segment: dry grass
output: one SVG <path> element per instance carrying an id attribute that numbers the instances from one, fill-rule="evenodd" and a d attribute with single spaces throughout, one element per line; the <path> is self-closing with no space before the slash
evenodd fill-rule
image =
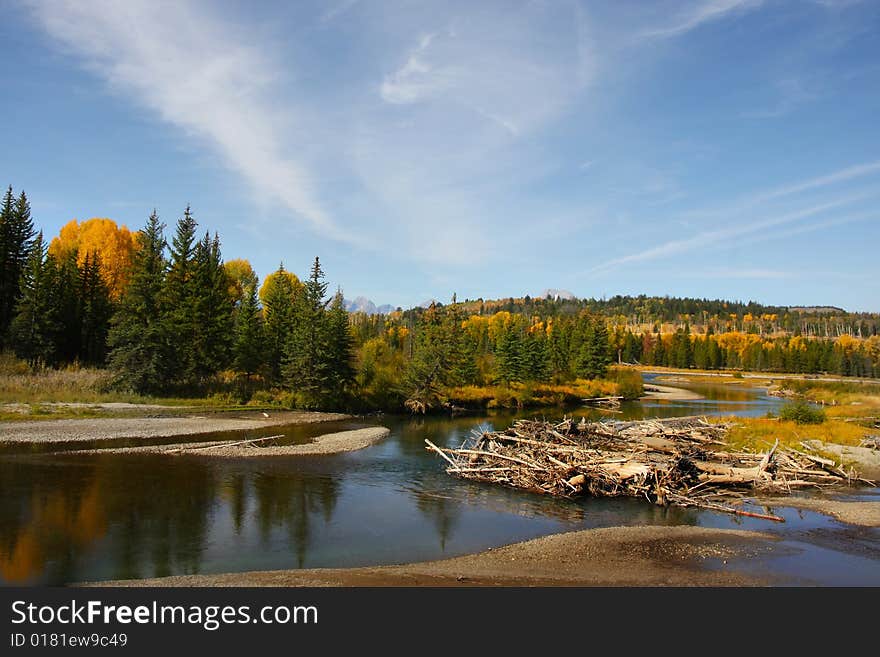
<path id="1" fill-rule="evenodd" d="M 570 384 L 564 385 L 542 384 L 513 384 L 509 386 L 465 386 L 450 388 L 444 391 L 448 401 L 454 405 L 472 408 L 510 408 L 536 406 L 556 406 L 579 403 L 585 398 L 617 395 L 621 385 L 618 382 L 606 379 L 588 380 L 579 379 Z"/>
<path id="2" fill-rule="evenodd" d="M 734 423 L 726 439 L 733 449 L 746 450 L 765 451 L 778 439 L 780 444 L 802 450 L 801 441 L 818 440 L 828 443 L 852 446 L 858 446 L 861 440 L 875 430 L 854 423 L 837 420 L 829 420 L 821 424 L 802 424 L 770 418 L 726 418 L 718 420 Z"/>

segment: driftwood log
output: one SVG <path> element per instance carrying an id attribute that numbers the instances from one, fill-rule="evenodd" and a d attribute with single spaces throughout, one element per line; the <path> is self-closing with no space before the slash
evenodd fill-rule
<path id="1" fill-rule="evenodd" d="M 427 449 L 440 455 L 448 464 L 447 473 L 461 478 L 489 482 L 539 493 L 571 498 L 583 495 L 642 497 L 655 504 L 701 507 L 741 515 L 784 521 L 780 517 L 746 511 L 730 504 L 751 492 L 786 493 L 803 488 L 819 488 L 859 480 L 854 472 L 844 470 L 832 460 L 775 443 L 767 452 L 730 451 L 724 441 L 730 424 L 710 423 L 703 418 L 688 417 L 663 420 L 590 422 L 518 420 L 505 431 L 477 432 L 458 449 L 441 448 L 426 439 Z"/>

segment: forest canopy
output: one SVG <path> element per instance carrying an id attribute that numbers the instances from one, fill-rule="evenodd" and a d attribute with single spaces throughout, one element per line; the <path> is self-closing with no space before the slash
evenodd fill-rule
<path id="1" fill-rule="evenodd" d="M 281 264 L 261 282 L 247 259 L 223 260 L 220 235 L 203 230 L 188 207 L 169 230 L 154 211 L 137 233 L 105 217 L 67 223 L 51 241 L 35 228 L 26 194 L 7 189 L 0 207 L 0 334 L 5 346 L 36 369 L 79 364 L 111 369 L 116 387 L 142 394 L 200 394 L 231 381 L 239 398 L 283 399 L 286 405 L 307 408 L 430 408 L 446 404 L 505 399 L 518 403 L 544 395 L 562 400 L 626 388 L 615 364 L 808 373 L 824 372 L 861 377 L 880 376 L 880 314 L 849 313 L 834 307 L 790 308 L 735 301 L 621 295 L 602 300 L 553 297 L 452 301 L 374 315 L 347 312 L 341 289 L 331 290 L 318 257 L 301 277 Z M 614 384 L 610 389 L 596 383 L 607 379 Z"/>

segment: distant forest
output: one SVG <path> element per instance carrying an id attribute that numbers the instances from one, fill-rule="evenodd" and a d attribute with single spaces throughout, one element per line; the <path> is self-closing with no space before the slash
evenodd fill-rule
<path id="1" fill-rule="evenodd" d="M 569 383 L 602 379 L 612 363 L 715 369 L 728 368 L 771 372 L 828 373 L 864 377 L 880 375 L 880 314 L 850 313 L 832 307 L 797 309 L 719 300 L 618 295 L 609 299 L 518 298 L 456 301 L 373 316 L 345 311 L 341 289 L 331 295 L 318 257 L 302 279 L 282 265 L 261 283 L 247 260 L 223 260 L 219 235 L 201 231 L 188 207 L 170 233 L 154 212 L 137 233 L 108 219 L 72 220 L 51 241 L 35 228 L 26 194 L 8 188 L 0 209 L 0 331 L 4 347 L 35 369 L 85 365 L 110 369 L 116 388 L 144 394 L 201 394 L 227 382 L 245 399 L 283 395 L 286 405 L 307 408 L 401 408 L 408 403 L 424 408 L 437 404 L 451 389 Z"/>

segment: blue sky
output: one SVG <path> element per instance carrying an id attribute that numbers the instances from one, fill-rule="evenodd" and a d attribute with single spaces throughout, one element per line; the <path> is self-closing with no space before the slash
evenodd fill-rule
<path id="1" fill-rule="evenodd" d="M 171 228 L 188 202 L 201 226 L 221 234 L 225 258 L 247 257 L 262 278 L 281 262 L 301 275 L 318 254 L 332 284 L 380 303 L 410 306 L 429 298 L 496 298 L 564 287 L 581 297 L 647 293 L 753 300 L 771 304 L 836 304 L 852 310 L 880 311 L 880 2 L 849 0 L 692 0 L 671 2 L 392 2 L 344 0 L 311 3 L 271 3 L 58 0 L 0 4 L 0 77 L 2 81 L 0 183 L 28 191 L 37 222 L 51 235 L 70 219 L 106 216 L 137 230 L 154 207 Z"/>

